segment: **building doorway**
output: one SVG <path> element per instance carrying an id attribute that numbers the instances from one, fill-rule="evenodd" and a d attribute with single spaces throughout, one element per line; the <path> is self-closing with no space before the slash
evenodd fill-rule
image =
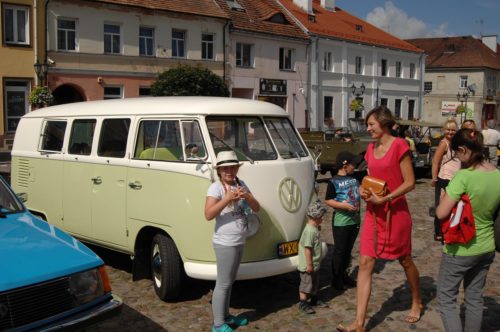
<path id="1" fill-rule="evenodd" d="M 64 84 L 56 88 L 52 93 L 54 97 L 54 104 L 57 105 L 71 103 L 84 101 L 85 100 L 81 93 L 78 90 L 78 89 L 73 86 L 68 84 Z"/>

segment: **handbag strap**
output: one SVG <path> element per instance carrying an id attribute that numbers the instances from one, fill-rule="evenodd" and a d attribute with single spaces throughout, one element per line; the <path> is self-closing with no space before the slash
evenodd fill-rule
<path id="1" fill-rule="evenodd" d="M 376 258 L 377 258 L 383 253 L 388 242 L 390 236 L 391 224 L 391 201 L 389 201 L 387 205 L 388 205 L 388 209 L 385 220 L 386 235 L 380 252 L 378 252 L 378 242 L 377 219 L 375 211 L 375 209 L 372 210 L 372 212 L 374 220 L 374 250 Z"/>

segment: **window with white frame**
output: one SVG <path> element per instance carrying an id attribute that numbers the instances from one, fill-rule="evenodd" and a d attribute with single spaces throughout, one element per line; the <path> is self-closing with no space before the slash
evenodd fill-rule
<path id="1" fill-rule="evenodd" d="M 185 57 L 185 31 L 177 30 L 172 30 L 172 57 Z"/>
<path id="2" fill-rule="evenodd" d="M 72 19 L 58 19 L 57 22 L 58 29 L 57 32 L 57 46 L 59 51 L 75 51 L 77 43 L 76 40 L 76 20 Z"/>
<path id="3" fill-rule="evenodd" d="M 104 52 L 110 54 L 121 54 L 121 29 L 119 25 L 113 24 L 104 24 Z"/>
<path id="4" fill-rule="evenodd" d="M 249 67 L 247 68 L 253 67 L 253 45 L 249 44 L 241 43 L 237 43 L 236 46 L 236 66 L 241 67 Z"/>
<path id="5" fill-rule="evenodd" d="M 416 68 L 415 63 L 410 63 L 410 73 L 409 77 L 412 79 L 413 79 L 417 76 L 415 75 L 416 73 Z"/>
<path id="6" fill-rule="evenodd" d="M 201 44 L 202 50 L 202 59 L 207 60 L 214 60 L 214 35 L 212 34 L 203 33 L 202 36 L 202 46 Z"/>
<path id="7" fill-rule="evenodd" d="M 362 57 L 360 56 L 356 56 L 355 59 L 355 74 L 362 74 L 363 72 L 363 68 Z"/>
<path id="8" fill-rule="evenodd" d="M 105 86 L 104 89 L 104 98 L 102 99 L 119 99 L 123 98 L 123 88 L 120 86 Z"/>
<path id="9" fill-rule="evenodd" d="M 29 7 L 25 6 L 20 6 L 3 4 L 2 8 L 3 10 L 2 14 L 3 28 L 3 37 L 4 43 L 8 44 L 29 45 L 30 43 L 29 35 L 30 31 L 29 24 Z"/>
<path id="10" fill-rule="evenodd" d="M 381 76 L 386 76 L 388 75 L 387 70 L 387 59 L 381 59 Z"/>
<path id="11" fill-rule="evenodd" d="M 139 30 L 139 54 L 142 56 L 153 56 L 154 54 L 154 29 L 149 27 L 140 27 Z"/>
<path id="12" fill-rule="evenodd" d="M 395 65 L 396 69 L 396 77 L 400 78 L 402 75 L 402 63 L 400 61 L 396 61 Z"/>
<path id="13" fill-rule="evenodd" d="M 332 52 L 324 52 L 323 61 L 323 71 L 327 72 L 331 72 L 333 70 L 332 63 Z"/>
<path id="14" fill-rule="evenodd" d="M 288 71 L 294 70 L 294 66 L 293 61 L 294 63 L 293 54 L 294 54 L 293 49 L 285 48 L 280 48 L 279 51 L 279 69 L 282 70 L 290 70 Z"/>
<path id="15" fill-rule="evenodd" d="M 467 88 L 468 84 L 468 76 L 466 75 L 460 75 L 459 84 L 459 88 Z"/>

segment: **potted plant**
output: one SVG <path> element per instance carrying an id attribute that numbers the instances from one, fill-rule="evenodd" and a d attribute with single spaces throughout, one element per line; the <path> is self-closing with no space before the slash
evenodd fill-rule
<path id="1" fill-rule="evenodd" d="M 357 111 L 362 111 L 364 110 L 364 106 L 361 101 L 357 99 L 353 99 L 350 104 L 350 110 L 354 112 Z"/>
<path id="2" fill-rule="evenodd" d="M 466 112 L 467 110 L 467 109 L 464 105 L 460 105 L 458 106 L 457 106 L 456 110 L 456 114 L 461 114 Z"/>
<path id="3" fill-rule="evenodd" d="M 47 86 L 35 86 L 31 91 L 29 97 L 29 101 L 31 105 L 36 107 L 39 108 L 41 107 L 45 107 L 51 104 L 54 100 L 54 98 L 50 90 Z"/>

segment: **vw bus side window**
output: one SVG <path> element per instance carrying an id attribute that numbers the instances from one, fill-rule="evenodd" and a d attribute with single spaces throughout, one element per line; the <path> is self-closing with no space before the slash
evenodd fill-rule
<path id="1" fill-rule="evenodd" d="M 305 148 L 302 144 L 296 132 L 287 118 L 265 118 L 266 127 L 271 135 L 275 145 L 279 152 L 282 158 L 289 159 L 289 158 L 306 157 L 308 154 Z"/>
<path id="2" fill-rule="evenodd" d="M 182 131 L 184 142 L 184 155 L 185 161 L 197 161 L 200 159 L 206 159 L 206 150 L 203 141 L 198 121 L 191 120 L 189 121 L 182 121 Z"/>
<path id="3" fill-rule="evenodd" d="M 226 150 L 230 149 L 235 151 L 240 160 L 273 160 L 277 158 L 277 155 L 260 118 L 254 117 L 223 117 L 211 116 L 206 119 L 213 147 L 216 153 L 222 150 Z"/>
<path id="4" fill-rule="evenodd" d="M 61 152 L 62 150 L 65 132 L 67 123 L 64 121 L 52 121 L 50 120 L 45 122 L 45 126 L 44 127 L 40 146 L 40 150 L 44 151 L 57 152 Z"/>
<path id="5" fill-rule="evenodd" d="M 79 155 L 90 155 L 93 139 L 96 122 L 96 119 L 84 119 L 82 120 L 77 120 L 73 121 L 72 126 L 69 144 L 69 153 Z"/>
<path id="6" fill-rule="evenodd" d="M 130 126 L 130 119 L 104 119 L 102 125 L 100 134 L 100 138 L 98 148 L 98 156 L 119 158 L 123 158 L 125 156 L 127 139 Z"/>
<path id="7" fill-rule="evenodd" d="M 179 122 L 178 120 L 145 120 L 140 123 L 135 151 L 134 158 L 139 159 L 165 161 L 176 161 L 183 160 L 183 153 L 181 133 Z"/>

